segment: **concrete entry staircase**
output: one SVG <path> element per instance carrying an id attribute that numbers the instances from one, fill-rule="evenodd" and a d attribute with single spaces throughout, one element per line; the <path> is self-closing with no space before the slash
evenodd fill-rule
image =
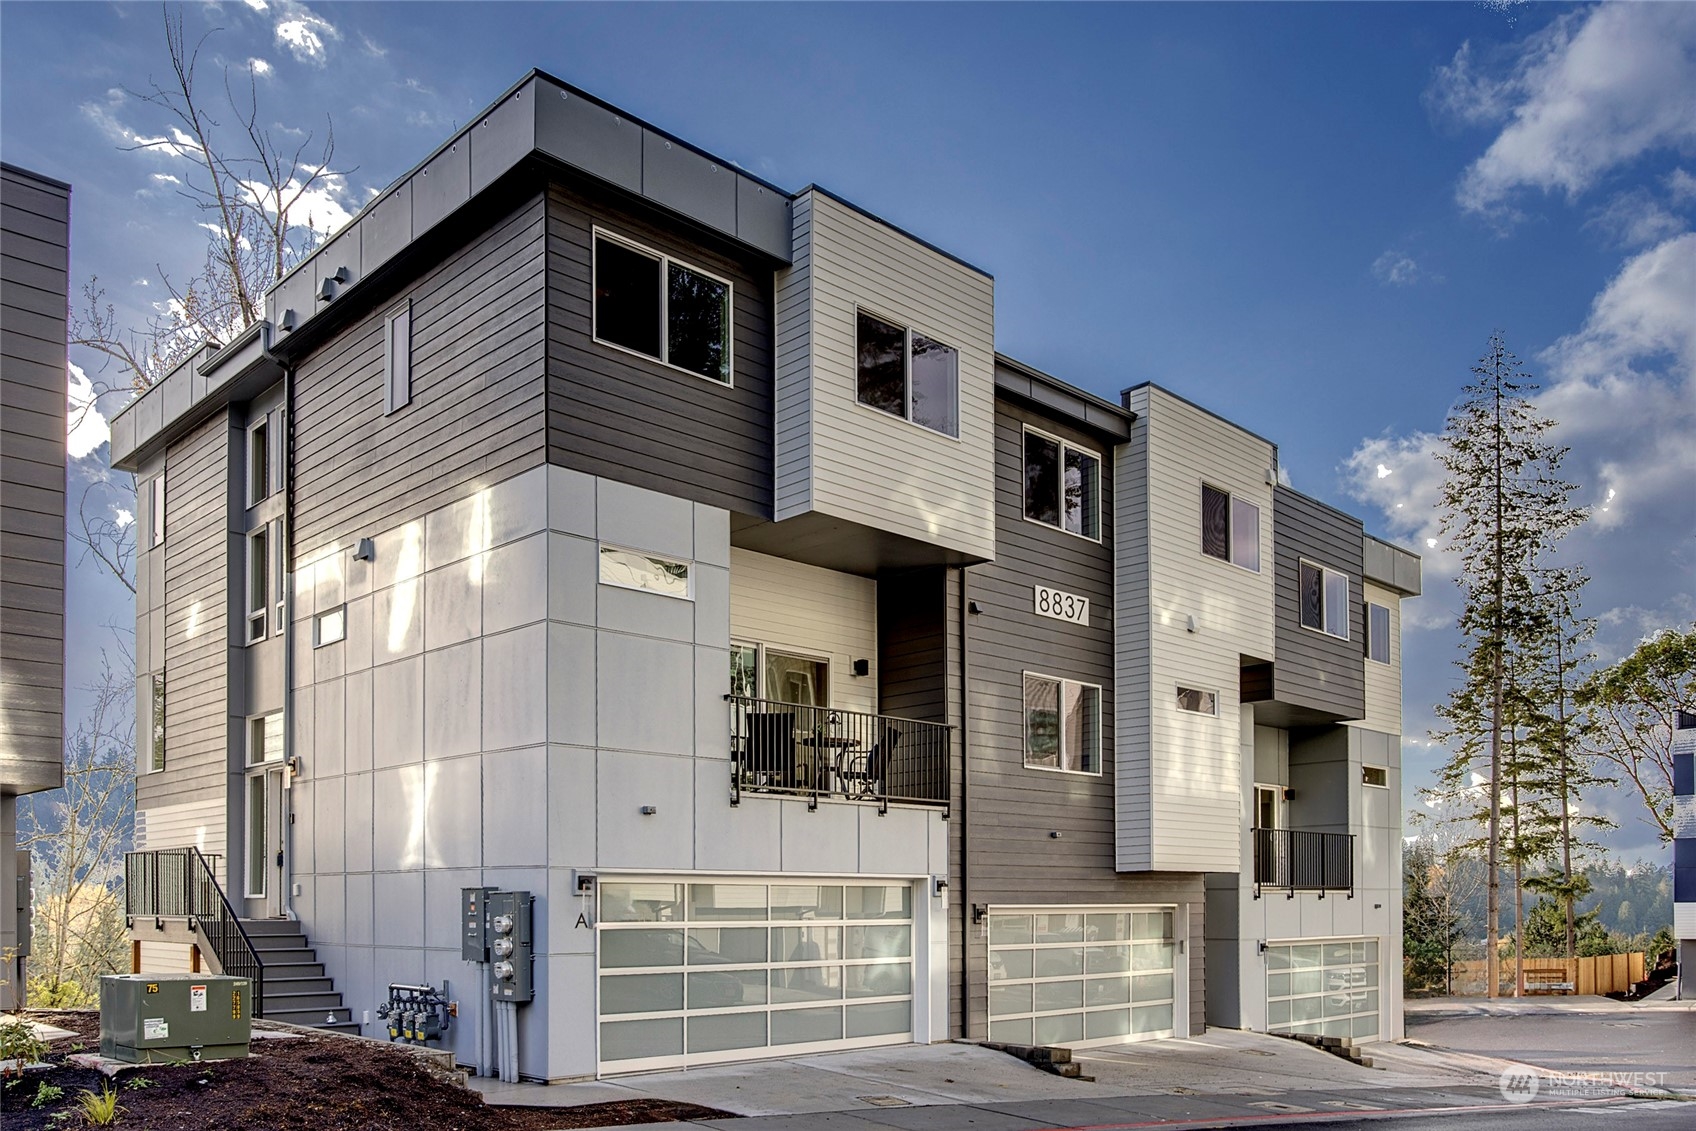
<path id="1" fill-rule="evenodd" d="M 342 1004 L 342 996 L 324 970 L 298 921 L 283 919 L 245 919 L 240 922 L 264 967 L 262 1019 L 358 1034 L 362 1028 L 352 1020 L 350 1009 Z"/>

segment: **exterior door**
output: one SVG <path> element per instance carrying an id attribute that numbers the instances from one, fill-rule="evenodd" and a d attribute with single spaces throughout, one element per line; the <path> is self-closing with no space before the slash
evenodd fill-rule
<path id="1" fill-rule="evenodd" d="M 252 910 L 260 917 L 280 917 L 282 913 L 282 867 L 285 820 L 283 810 L 283 771 L 279 768 L 271 768 L 248 774 L 246 781 L 246 894 Z"/>

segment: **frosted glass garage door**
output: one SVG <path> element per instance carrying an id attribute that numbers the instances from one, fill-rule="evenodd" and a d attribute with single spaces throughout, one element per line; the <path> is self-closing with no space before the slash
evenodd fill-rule
<path id="1" fill-rule="evenodd" d="M 1379 1004 L 1379 949 L 1376 939 L 1353 939 L 1269 945 L 1266 950 L 1268 1030 L 1277 1033 L 1301 1033 L 1359 1039 L 1375 1039 L 1380 1035 Z"/>
<path id="2" fill-rule="evenodd" d="M 598 930 L 599 1058 L 603 1071 L 626 1071 L 908 1042 L 913 1031 L 914 931 L 910 884 L 715 882 L 641 882 L 602 881 Z"/>
<path id="3" fill-rule="evenodd" d="M 1174 1029 L 1176 951 L 1173 908 L 1102 907 L 1056 911 L 992 910 L 989 919 L 989 1035 L 991 1040 L 1040 1045 L 1075 1045 L 1172 1036 Z"/>

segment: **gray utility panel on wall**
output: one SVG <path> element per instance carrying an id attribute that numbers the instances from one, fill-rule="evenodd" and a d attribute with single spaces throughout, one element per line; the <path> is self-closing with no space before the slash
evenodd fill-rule
<path id="1" fill-rule="evenodd" d="M 533 937 L 532 928 L 534 896 L 528 892 L 490 891 L 487 897 L 487 935 L 493 979 L 492 997 L 500 1002 L 525 1003 L 533 1000 Z"/>

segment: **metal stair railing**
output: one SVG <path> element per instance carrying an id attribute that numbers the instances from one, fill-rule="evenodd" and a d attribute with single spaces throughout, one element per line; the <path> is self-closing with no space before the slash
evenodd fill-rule
<path id="1" fill-rule="evenodd" d="M 184 918 L 205 937 L 224 975 L 248 978 L 252 988 L 251 1016 L 262 1016 L 264 964 L 218 882 L 210 858 L 193 847 L 130 852 L 125 854 L 126 914 L 132 928 L 136 919 L 153 918 L 158 925 L 165 918 Z"/>

